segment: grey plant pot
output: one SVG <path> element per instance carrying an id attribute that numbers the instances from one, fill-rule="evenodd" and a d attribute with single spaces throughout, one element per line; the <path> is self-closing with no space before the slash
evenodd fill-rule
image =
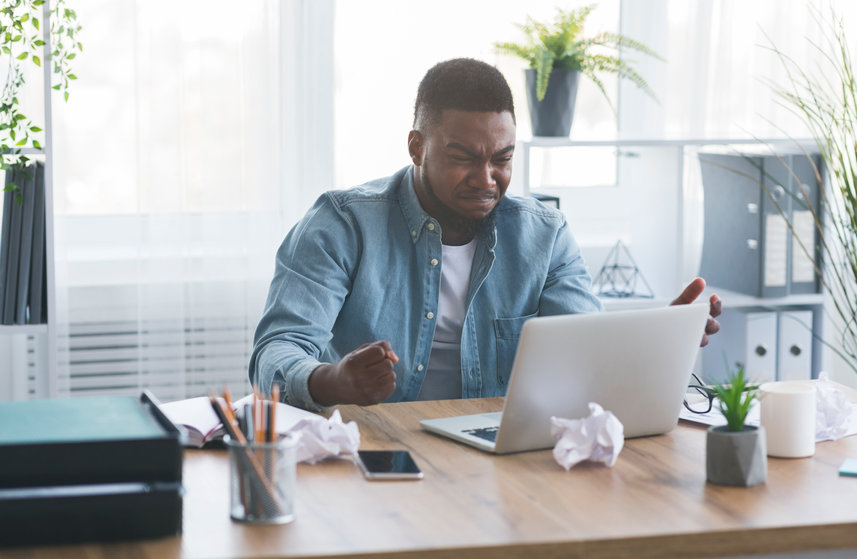
<path id="1" fill-rule="evenodd" d="M 528 105 L 533 136 L 552 137 L 568 137 L 573 119 L 580 72 L 574 69 L 556 68 L 551 72 L 544 100 L 538 101 L 536 93 L 536 69 L 525 69 Z"/>
<path id="2" fill-rule="evenodd" d="M 767 471 L 766 437 L 764 427 L 746 427 L 740 431 L 731 431 L 725 426 L 713 426 L 708 429 L 706 447 L 706 470 L 708 482 L 721 485 L 742 486 L 757 485 L 766 481 Z"/>

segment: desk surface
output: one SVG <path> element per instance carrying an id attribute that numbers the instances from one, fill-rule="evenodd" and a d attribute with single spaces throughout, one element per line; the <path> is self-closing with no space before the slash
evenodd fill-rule
<path id="1" fill-rule="evenodd" d="M 838 467 L 846 457 L 857 457 L 857 437 L 818 444 L 814 457 L 801 459 L 769 459 L 768 483 L 750 488 L 719 487 L 705 483 L 705 429 L 683 423 L 667 435 L 628 440 L 614 468 L 584 463 L 567 472 L 556 464 L 550 450 L 495 457 L 419 430 L 419 419 L 502 409 L 502 399 L 490 399 L 377 405 L 369 408 L 341 407 L 343 418 L 359 422 L 362 449 L 409 448 L 426 474 L 423 481 L 367 482 L 349 460 L 330 460 L 314 465 L 299 464 L 295 523 L 282 526 L 248 526 L 230 521 L 228 510 L 228 466 L 224 451 L 187 451 L 185 461 L 184 535 L 180 537 L 138 542 L 0 550 L 1 557 L 12 559 L 186 558 L 382 556 L 387 557 L 492 557 L 675 557 L 718 556 L 857 547 L 857 478 L 839 477 Z"/>

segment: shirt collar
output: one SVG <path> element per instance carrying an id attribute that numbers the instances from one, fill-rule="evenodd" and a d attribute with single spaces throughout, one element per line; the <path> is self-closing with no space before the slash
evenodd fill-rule
<path id="1" fill-rule="evenodd" d="M 422 208 L 414 188 L 414 166 L 410 165 L 400 171 L 403 175 L 399 185 L 399 192 L 398 196 L 401 209 L 409 230 L 412 242 L 416 244 L 422 234 L 427 222 L 431 222 L 438 226 L 437 222 Z M 485 239 L 487 249 L 492 252 L 497 243 L 497 235 L 495 223 L 496 215 L 496 209 L 486 220 L 477 236 Z M 503 204 L 505 198 L 499 203 Z"/>
<path id="2" fill-rule="evenodd" d="M 399 186 L 399 200 L 400 206 L 409 230 L 412 242 L 416 243 L 423 231 L 426 222 L 430 221 L 435 222 L 425 211 L 422 207 L 415 192 L 413 176 L 415 166 L 411 165 L 403 170 L 403 177 Z"/>

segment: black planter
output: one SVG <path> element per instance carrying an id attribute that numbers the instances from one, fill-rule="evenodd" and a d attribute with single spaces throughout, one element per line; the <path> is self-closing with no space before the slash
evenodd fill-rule
<path id="1" fill-rule="evenodd" d="M 573 118 L 580 72 L 574 69 L 554 68 L 551 73 L 545 96 L 542 101 L 538 101 L 536 93 L 536 69 L 525 69 L 528 104 L 533 136 L 556 137 L 568 137 Z"/>

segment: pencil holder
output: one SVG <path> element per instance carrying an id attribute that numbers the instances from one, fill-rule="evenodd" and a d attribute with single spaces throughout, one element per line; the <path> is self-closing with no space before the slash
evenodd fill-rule
<path id="1" fill-rule="evenodd" d="M 241 444 L 225 435 L 224 442 L 228 450 L 230 465 L 230 499 L 231 519 L 243 522 L 261 524 L 284 524 L 294 520 L 294 500 L 296 464 L 295 460 L 296 438 L 289 436 L 273 443 L 257 443 Z"/>

